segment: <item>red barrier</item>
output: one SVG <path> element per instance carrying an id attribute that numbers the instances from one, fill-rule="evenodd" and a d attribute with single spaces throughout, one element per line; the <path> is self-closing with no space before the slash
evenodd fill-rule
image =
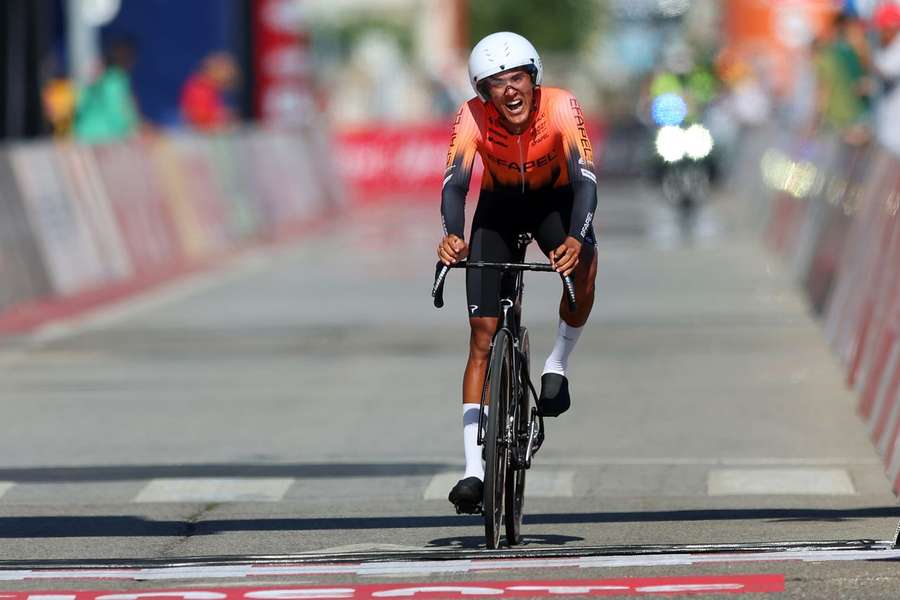
<path id="1" fill-rule="evenodd" d="M 881 254 L 872 245 L 873 239 L 880 247 L 884 232 L 884 223 L 871 190 L 891 189 L 893 162 L 890 156 L 883 154 L 881 160 L 877 161 L 870 175 L 869 192 L 861 197 L 863 205 L 855 215 L 855 221 L 852 227 L 856 232 L 849 241 L 848 259 L 841 267 L 842 276 L 847 277 L 841 304 L 829 318 L 837 319 L 838 325 L 835 340 L 835 347 L 840 359 L 847 365 L 855 365 L 857 361 L 858 347 L 867 335 L 867 325 L 872 304 L 872 280 L 881 267 Z M 852 384 L 855 379 L 855 366 L 848 372 L 848 381 Z"/>
<path id="2" fill-rule="evenodd" d="M 880 281 L 874 294 L 875 300 L 871 316 L 865 328 L 873 332 L 860 346 L 861 350 L 857 353 L 858 359 L 851 369 L 855 366 L 861 382 L 860 413 L 866 418 L 870 417 L 875 403 L 875 389 L 887 365 L 889 354 L 894 342 L 891 332 L 891 323 L 894 312 L 900 309 L 900 296 L 897 292 L 900 257 L 900 227 L 896 227 L 896 219 L 883 219 L 890 223 L 890 233 L 887 245 L 884 249 L 883 263 L 887 266 L 881 274 Z"/>
<path id="3" fill-rule="evenodd" d="M 866 252 L 868 251 L 867 240 L 871 239 L 872 229 L 878 222 L 860 218 L 858 213 L 848 211 L 854 219 L 848 231 L 844 254 L 838 268 L 839 276 L 834 293 L 827 303 L 825 325 L 827 339 L 835 351 L 845 362 L 850 360 L 852 349 L 851 338 L 856 328 L 856 319 L 852 317 L 856 312 L 861 296 L 858 292 L 865 274 L 863 267 Z M 892 157 L 886 152 L 881 152 L 874 155 L 871 166 L 866 178 L 868 193 L 860 197 L 864 208 L 871 196 L 871 190 L 885 189 L 888 185 L 894 169 Z M 864 210 L 864 214 L 872 215 Z"/>
<path id="4" fill-rule="evenodd" d="M 379 126 L 344 132 L 338 137 L 338 163 L 341 174 L 351 185 L 357 199 L 363 201 L 377 200 L 400 195 L 422 195 L 433 199 L 439 197 L 450 137 L 450 122 L 405 127 Z"/>
<path id="5" fill-rule="evenodd" d="M 890 266 L 890 247 L 892 229 L 889 225 L 889 220 L 884 217 L 881 203 L 871 202 L 867 208 L 868 212 L 873 213 L 870 217 L 872 224 L 872 235 L 868 245 L 870 252 L 867 258 L 865 269 L 866 276 L 863 282 L 864 287 L 859 290 L 862 300 L 857 328 L 858 332 L 852 342 L 847 379 L 849 385 L 854 386 L 857 381 L 857 375 L 861 367 L 869 341 L 880 324 L 877 309 L 879 302 L 885 298 L 889 292 L 884 286 L 886 271 Z"/>
<path id="6" fill-rule="evenodd" d="M 826 177 L 819 189 L 824 192 L 799 201 L 779 189 L 769 205 L 764 237 L 771 248 L 790 262 L 798 278 L 819 306 L 824 303 L 826 337 L 845 367 L 848 385 L 859 391 L 857 410 L 884 462 L 896 492 L 900 493 L 900 325 L 900 180 L 900 160 L 889 152 L 875 147 L 871 153 L 849 148 L 820 156 L 814 170 Z M 860 157 L 872 158 L 864 168 Z"/>

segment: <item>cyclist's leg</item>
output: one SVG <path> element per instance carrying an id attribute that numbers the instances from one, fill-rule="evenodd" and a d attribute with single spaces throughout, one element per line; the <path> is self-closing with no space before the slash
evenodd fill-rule
<path id="1" fill-rule="evenodd" d="M 594 285 L 597 267 L 596 243 L 592 229 L 583 244 L 578 266 L 573 274 L 576 294 L 576 311 L 570 311 L 563 290 L 560 301 L 558 330 L 555 344 L 545 363 L 541 381 L 540 406 L 545 416 L 558 416 L 570 407 L 567 373 L 568 359 L 578 340 L 591 311 L 594 300 Z M 555 195 L 550 201 L 543 203 L 543 208 L 536 213 L 535 238 L 544 253 L 548 255 L 566 239 L 571 212 L 571 195 Z"/>
<path id="2" fill-rule="evenodd" d="M 491 340 L 496 329 L 499 314 L 500 272 L 489 269 L 467 270 L 466 277 L 466 288 L 471 332 L 469 354 L 464 380 L 463 404 L 480 404 Z M 516 246 L 516 228 L 509 207 L 489 195 L 482 194 L 473 221 L 469 257 L 469 261 L 504 262 L 520 260 L 521 253 Z"/>
<path id="3" fill-rule="evenodd" d="M 470 318 L 470 337 L 469 354 L 463 381 L 463 432 L 466 467 L 464 476 L 451 491 L 449 498 L 460 510 L 467 512 L 481 502 L 484 475 L 481 447 L 477 445 L 478 419 L 492 336 L 496 330 L 499 311 L 498 303 L 500 276 L 499 272 L 488 270 L 471 270 L 466 273 L 467 301 Z M 513 259 L 512 249 L 509 243 L 510 235 L 496 227 L 497 219 L 489 198 L 481 197 L 473 222 L 469 256 L 470 261 L 506 262 Z"/>

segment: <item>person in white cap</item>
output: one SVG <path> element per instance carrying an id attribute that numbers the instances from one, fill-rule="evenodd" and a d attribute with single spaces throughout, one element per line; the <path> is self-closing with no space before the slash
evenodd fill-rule
<path id="1" fill-rule="evenodd" d="M 559 273 L 574 276 L 577 310 L 570 311 L 564 298 L 560 302 L 557 340 L 543 368 L 539 408 L 544 416 L 555 417 L 569 409 L 568 361 L 593 306 L 597 259 L 593 223 L 597 192 L 592 146 L 586 131 L 584 115 L 575 97 L 567 90 L 542 86 L 542 62 L 534 46 L 525 38 L 512 32 L 498 32 L 483 38 L 472 50 L 468 64 L 469 78 L 477 96 L 463 105 L 457 114 L 451 138 L 443 184 L 441 209 L 444 236 L 436 250 L 441 261 L 449 265 L 469 257 L 472 261 L 513 262 L 524 261 L 526 241 L 534 238 Z M 499 272 L 492 270 L 467 271 L 467 295 L 471 333 L 469 355 L 463 382 L 463 432 L 466 467 L 464 477 L 452 488 L 449 498 L 460 512 L 475 512 L 482 501 L 484 474 L 481 449 L 477 445 L 478 418 L 491 341 L 499 315 Z M 480 154 L 485 170 L 468 243 L 464 234 L 464 206 L 475 156 Z"/>

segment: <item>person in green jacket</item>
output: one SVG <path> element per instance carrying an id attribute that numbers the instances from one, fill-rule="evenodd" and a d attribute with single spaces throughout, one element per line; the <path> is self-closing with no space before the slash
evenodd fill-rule
<path id="1" fill-rule="evenodd" d="M 129 73 L 134 61 L 134 48 L 129 42 L 121 40 L 111 44 L 104 56 L 105 67 L 100 76 L 80 92 L 75 116 L 74 131 L 76 139 L 88 143 L 106 143 L 124 139 L 138 131 L 140 119 L 132 91 Z"/>

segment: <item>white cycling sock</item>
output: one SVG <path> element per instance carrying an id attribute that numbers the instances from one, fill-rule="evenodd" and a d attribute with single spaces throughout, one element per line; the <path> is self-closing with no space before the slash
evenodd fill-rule
<path id="1" fill-rule="evenodd" d="M 463 478 L 476 477 L 483 481 L 484 477 L 484 469 L 482 461 L 482 449 L 477 443 L 479 412 L 480 414 L 480 404 L 463 404 L 463 432 L 466 467 Z M 485 405 L 485 416 L 487 416 L 489 407 Z"/>
<path id="2" fill-rule="evenodd" d="M 543 374 L 550 373 L 556 373 L 565 376 L 568 363 L 568 359 L 576 344 L 584 327 L 574 327 L 569 325 L 561 319 L 559 319 L 558 333 L 555 344 L 544 365 Z"/>

